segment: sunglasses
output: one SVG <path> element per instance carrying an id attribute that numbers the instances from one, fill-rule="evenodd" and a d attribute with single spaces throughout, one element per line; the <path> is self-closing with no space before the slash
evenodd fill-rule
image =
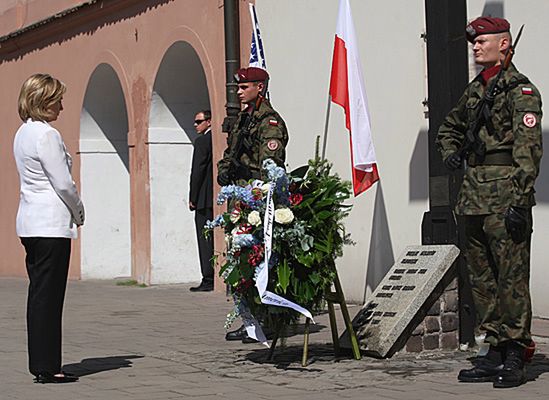
<path id="1" fill-rule="evenodd" d="M 194 123 L 196 125 L 198 125 L 204 122 L 206 120 L 202 119 L 203 120 L 198 119 L 200 120 L 195 120 Z"/>

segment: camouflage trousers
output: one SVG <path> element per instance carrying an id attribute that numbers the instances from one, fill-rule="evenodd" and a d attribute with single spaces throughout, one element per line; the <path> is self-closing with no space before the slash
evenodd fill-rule
<path id="1" fill-rule="evenodd" d="M 477 324 L 480 331 L 486 333 L 487 341 L 494 345 L 510 340 L 516 340 L 523 343 L 529 342 L 531 338 L 530 334 L 532 314 L 529 285 L 530 271 L 530 238 L 521 244 L 517 244 L 513 242 L 505 227 L 503 214 L 462 216 L 460 220 L 465 232 L 465 256 L 477 317 Z"/>

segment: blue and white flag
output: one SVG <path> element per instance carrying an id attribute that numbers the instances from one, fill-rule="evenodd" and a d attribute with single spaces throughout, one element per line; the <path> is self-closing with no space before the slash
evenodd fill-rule
<path id="1" fill-rule="evenodd" d="M 254 5 L 249 3 L 249 7 L 253 29 L 250 54 L 249 65 L 251 67 L 257 67 L 267 70 L 266 65 L 262 40 Z"/>

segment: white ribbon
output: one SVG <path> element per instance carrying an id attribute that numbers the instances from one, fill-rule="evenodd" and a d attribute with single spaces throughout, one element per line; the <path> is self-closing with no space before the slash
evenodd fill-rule
<path id="1" fill-rule="evenodd" d="M 264 256 L 264 260 L 260 265 L 256 280 L 256 284 L 262 303 L 276 306 L 290 308 L 300 313 L 314 322 L 312 315 L 308 310 L 295 303 L 291 302 L 276 294 L 266 290 L 268 279 L 268 267 L 272 252 L 272 235 L 274 216 L 274 208 L 273 193 L 276 185 L 272 181 L 267 195 L 265 216 L 264 219 L 264 243 L 265 247 Z"/>
<path id="2" fill-rule="evenodd" d="M 263 304 L 276 306 L 290 308 L 300 313 L 315 323 L 311 312 L 295 303 L 291 302 L 276 294 L 266 290 L 268 282 L 268 267 L 272 252 L 272 234 L 274 218 L 274 204 L 273 195 L 275 183 L 271 182 L 267 195 L 265 216 L 264 219 L 264 259 L 258 267 L 258 271 L 255 278 L 255 284 Z M 248 335 L 250 337 L 269 347 L 260 325 L 250 312 L 243 312 L 241 316 Z M 259 183 L 254 182 L 253 187 L 259 187 Z"/>

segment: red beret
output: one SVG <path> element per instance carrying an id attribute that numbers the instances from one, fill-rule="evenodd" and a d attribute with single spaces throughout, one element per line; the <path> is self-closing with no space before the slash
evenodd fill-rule
<path id="1" fill-rule="evenodd" d="M 475 38 L 480 35 L 501 33 L 510 31 L 510 23 L 506 19 L 494 17 L 479 17 L 468 24 L 466 28 L 466 37 L 469 42 L 473 43 Z"/>
<path id="2" fill-rule="evenodd" d="M 269 74 L 264 69 L 256 67 L 249 67 L 247 68 L 240 68 L 235 75 L 235 79 L 237 83 L 255 82 L 268 80 Z"/>

